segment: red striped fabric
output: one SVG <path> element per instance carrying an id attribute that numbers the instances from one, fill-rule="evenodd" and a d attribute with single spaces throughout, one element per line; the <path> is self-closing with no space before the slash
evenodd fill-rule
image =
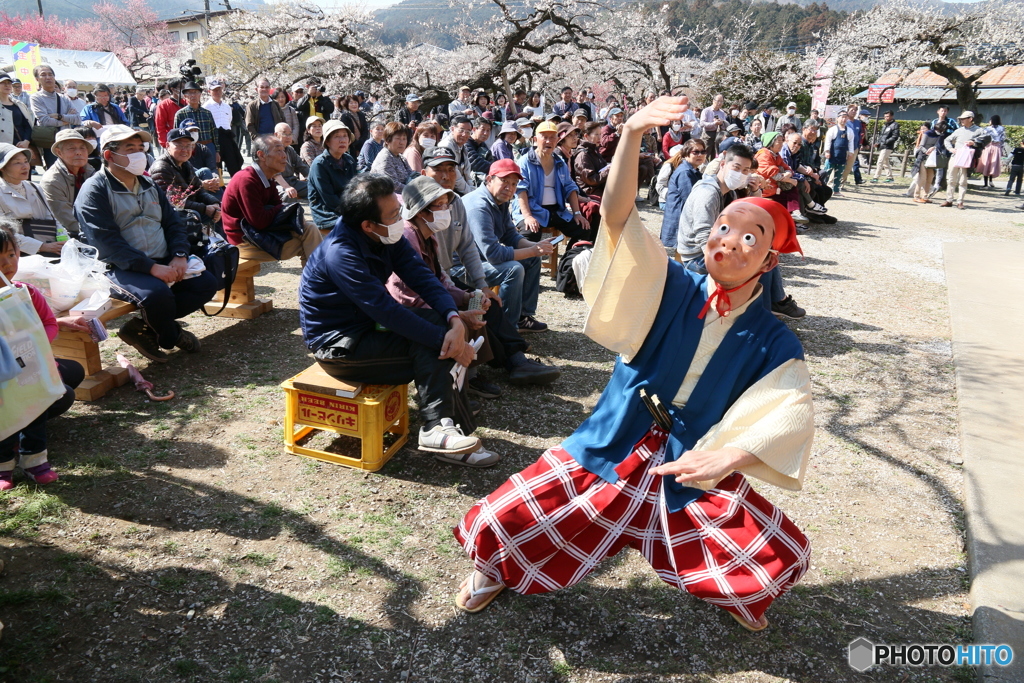
<path id="1" fill-rule="evenodd" d="M 772 601 L 796 584 L 807 570 L 810 552 L 808 538 L 777 508 L 753 490 L 743 476 L 735 472 L 678 513 L 669 513 L 661 497 L 661 477 L 649 473 L 650 468 L 662 462 L 666 434 L 654 426 L 616 469 L 621 479 L 612 485 L 586 470 L 560 447 L 547 450 L 536 463 L 514 475 L 491 494 L 474 505 L 454 532 L 478 571 L 522 594 L 545 593 L 579 583 L 605 559 L 630 546 L 642 553 L 663 581 L 756 623 Z"/>

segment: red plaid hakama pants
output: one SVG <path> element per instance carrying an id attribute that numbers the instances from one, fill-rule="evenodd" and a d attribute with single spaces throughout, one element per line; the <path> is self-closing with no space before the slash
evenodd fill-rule
<path id="1" fill-rule="evenodd" d="M 663 461 L 666 433 L 654 426 L 616 469 L 620 479 L 613 485 L 586 470 L 561 447 L 547 450 L 536 463 L 509 478 L 500 488 L 474 505 L 454 532 L 478 571 L 522 594 L 544 593 L 577 584 L 605 560 L 628 546 L 640 551 L 664 582 L 755 623 L 775 599 L 796 584 L 807 570 L 810 552 L 808 538 L 777 508 L 753 490 L 742 475 L 736 471 L 679 512 L 669 513 L 661 494 L 662 477 L 649 472 Z"/>

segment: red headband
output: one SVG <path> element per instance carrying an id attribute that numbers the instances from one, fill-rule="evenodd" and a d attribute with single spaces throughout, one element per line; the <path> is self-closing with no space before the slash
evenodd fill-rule
<path id="1" fill-rule="evenodd" d="M 773 200 L 759 197 L 749 197 L 736 200 L 738 202 L 750 203 L 765 209 L 772 217 L 774 224 L 774 235 L 771 248 L 781 253 L 803 253 L 797 238 L 795 222 L 789 212 L 779 203 Z"/>

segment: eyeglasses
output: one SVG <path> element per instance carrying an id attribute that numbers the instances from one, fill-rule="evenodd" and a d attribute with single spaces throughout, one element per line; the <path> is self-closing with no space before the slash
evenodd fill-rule
<path id="1" fill-rule="evenodd" d="M 691 151 L 692 156 L 693 155 L 705 155 L 707 154 L 705 150 L 701 150 L 695 149 Z"/>

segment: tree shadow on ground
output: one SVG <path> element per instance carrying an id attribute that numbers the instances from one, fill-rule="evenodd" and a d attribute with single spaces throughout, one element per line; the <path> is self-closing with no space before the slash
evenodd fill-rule
<path id="1" fill-rule="evenodd" d="M 656 581 L 652 574 L 615 586 L 597 574 L 574 588 L 547 595 L 520 596 L 507 591 L 481 614 L 450 613 L 441 621 L 421 619 L 422 600 L 401 574 L 389 579 L 395 600 L 371 617 L 353 618 L 320 601 L 301 600 L 271 586 L 254 559 L 240 559 L 227 573 L 236 579 L 181 563 L 141 572 L 94 559 L 91 555 L 42 547 L 29 558 L 23 548 L 12 552 L 6 583 L 29 566 L 36 570 L 33 586 L 6 592 L 1 598 L 7 630 L 0 666 L 20 679 L 48 677 L 98 681 L 322 681 L 333 680 L 390 683 L 397 681 L 560 681 L 590 672 L 617 675 L 616 680 L 657 681 L 676 676 L 688 681 L 705 681 L 740 671 L 803 683 L 862 680 L 846 663 L 846 645 L 862 635 L 873 642 L 962 642 L 971 636 L 965 620 L 910 605 L 912 601 L 960 591 L 955 571 L 939 569 L 866 581 L 802 585 L 776 602 L 769 612 L 772 627 L 760 635 L 744 632 L 722 611 Z M 326 580 L 337 605 L 356 583 L 347 575 Z M 871 680 L 904 680 L 904 669 L 874 670 Z M 934 680 L 962 680 L 963 670 L 937 670 Z M 70 632 L 68 624 L 90 624 L 81 632 Z M 82 598 L 99 594 L 107 600 L 86 602 Z"/>

